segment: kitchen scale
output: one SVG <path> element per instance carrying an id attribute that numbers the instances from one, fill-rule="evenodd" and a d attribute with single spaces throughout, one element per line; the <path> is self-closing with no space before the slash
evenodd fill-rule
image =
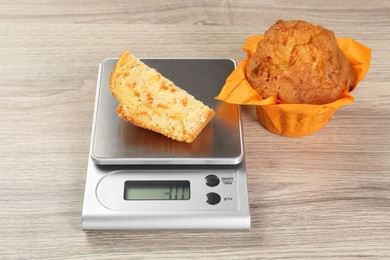
<path id="1" fill-rule="evenodd" d="M 82 226 L 84 230 L 201 229 L 250 229 L 250 218 L 241 122 L 238 105 L 231 105 L 214 99 L 224 84 L 226 79 L 235 68 L 235 62 L 230 59 L 142 59 L 142 61 L 209 106 L 217 113 L 212 120 L 191 144 L 175 141 L 157 133 L 137 127 L 119 118 L 115 110 L 118 104 L 117 100 L 111 95 L 109 87 L 109 78 L 118 59 L 107 59 L 100 63 L 89 158 L 82 218 Z"/>

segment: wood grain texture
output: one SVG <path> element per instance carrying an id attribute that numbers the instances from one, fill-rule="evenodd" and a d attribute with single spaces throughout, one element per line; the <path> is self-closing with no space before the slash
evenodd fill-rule
<path id="1" fill-rule="evenodd" d="M 386 1 L 285 1 L 157 1 L 4 1 L 0 0 L 0 173 L 0 259 L 53 258 L 57 259 L 86 258 L 115 259 L 132 258 L 136 259 L 175 258 L 237 259 L 328 258 L 344 259 L 361 257 L 390 259 L 390 3 Z M 242 107 L 252 226 L 250 232 L 179 232 L 175 231 L 121 232 L 83 232 L 80 226 L 98 66 L 101 60 L 108 57 L 116 57 L 125 49 L 131 49 L 134 54 L 141 57 L 230 57 L 238 61 L 246 57 L 241 47 L 248 35 L 262 33 L 278 19 L 301 19 L 322 25 L 334 31 L 337 36 L 350 36 L 373 49 L 371 70 L 354 92 L 356 102 L 339 110 L 326 127 L 314 134 L 303 138 L 286 138 L 268 132 L 259 124 L 253 106 Z"/>

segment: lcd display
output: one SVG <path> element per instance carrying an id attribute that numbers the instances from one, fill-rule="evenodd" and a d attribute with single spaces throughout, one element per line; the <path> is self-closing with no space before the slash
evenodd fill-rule
<path id="1" fill-rule="evenodd" d="M 190 181 L 174 181 L 126 181 L 124 186 L 124 199 L 127 200 L 190 200 Z"/>

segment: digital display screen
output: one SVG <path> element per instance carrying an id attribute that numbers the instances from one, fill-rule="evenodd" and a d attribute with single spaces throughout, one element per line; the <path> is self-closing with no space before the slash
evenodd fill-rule
<path id="1" fill-rule="evenodd" d="M 124 199 L 127 200 L 190 200 L 190 181 L 126 181 L 124 186 Z"/>

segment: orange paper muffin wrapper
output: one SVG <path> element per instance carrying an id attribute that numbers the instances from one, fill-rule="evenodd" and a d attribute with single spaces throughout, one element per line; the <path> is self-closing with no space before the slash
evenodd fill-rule
<path id="1" fill-rule="evenodd" d="M 301 137 L 315 132 L 325 126 L 339 107 L 355 102 L 353 98 L 348 91 L 343 92 L 340 98 L 332 103 L 320 105 L 308 104 L 282 104 L 281 101 L 274 97 L 263 99 L 247 80 L 245 71 L 248 61 L 255 52 L 259 41 L 263 39 L 263 35 L 249 36 L 243 47 L 247 54 L 247 58 L 239 63 L 236 69 L 231 73 L 222 89 L 216 99 L 234 104 L 247 105 L 255 105 L 258 119 L 263 126 L 269 131 L 286 136 L 295 137 Z M 357 75 L 353 90 L 358 84 L 362 80 L 368 71 L 370 65 L 371 53 L 371 49 L 349 38 L 338 38 L 337 43 L 352 65 Z"/>

